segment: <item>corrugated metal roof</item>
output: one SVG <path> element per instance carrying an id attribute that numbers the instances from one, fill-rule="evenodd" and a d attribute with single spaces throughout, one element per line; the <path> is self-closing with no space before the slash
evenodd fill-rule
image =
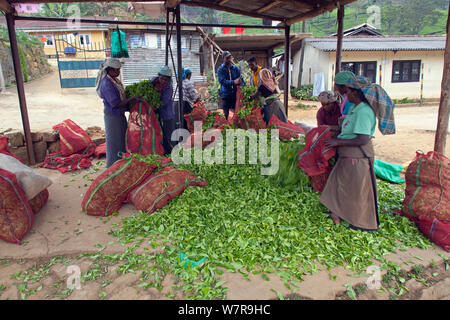
<path id="1" fill-rule="evenodd" d="M 343 39 L 343 51 L 422 51 L 445 50 L 445 36 L 390 36 L 380 37 L 372 36 L 370 37 L 356 37 L 352 38 L 348 37 Z M 315 48 L 327 52 L 336 51 L 337 42 L 337 38 L 333 37 L 324 37 L 322 38 L 306 38 L 306 42 Z"/>

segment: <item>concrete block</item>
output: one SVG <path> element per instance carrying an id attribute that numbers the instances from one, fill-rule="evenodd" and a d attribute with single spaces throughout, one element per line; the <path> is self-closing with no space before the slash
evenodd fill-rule
<path id="1" fill-rule="evenodd" d="M 24 137 L 22 133 L 22 132 L 16 130 L 16 131 L 6 133 L 5 136 L 8 138 L 9 144 L 12 147 L 19 147 L 24 146 Z"/>
<path id="2" fill-rule="evenodd" d="M 33 146 L 35 157 L 36 163 L 40 163 L 43 162 L 46 156 L 47 152 L 47 144 L 45 141 L 41 141 L 33 144 Z"/>
<path id="3" fill-rule="evenodd" d="M 60 152 L 61 148 L 60 142 L 59 140 L 57 141 L 48 143 L 47 145 L 47 149 L 50 154 Z"/>
<path id="4" fill-rule="evenodd" d="M 58 134 L 57 136 L 56 132 L 43 132 L 42 131 L 43 141 L 48 142 L 54 142 L 58 140 Z"/>
<path id="5" fill-rule="evenodd" d="M 10 149 L 11 153 L 18 157 L 20 159 L 26 164 L 28 164 L 28 157 L 26 145 L 21 147 L 11 147 Z"/>
<path id="6" fill-rule="evenodd" d="M 31 132 L 32 143 L 33 142 L 39 142 L 43 140 L 43 134 L 40 132 Z"/>
<path id="7" fill-rule="evenodd" d="M 98 146 L 106 142 L 106 141 L 105 137 L 101 137 L 97 138 L 93 138 L 92 140 L 96 146 Z"/>

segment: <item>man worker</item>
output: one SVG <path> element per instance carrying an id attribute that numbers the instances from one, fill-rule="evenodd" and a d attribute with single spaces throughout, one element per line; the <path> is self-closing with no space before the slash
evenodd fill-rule
<path id="1" fill-rule="evenodd" d="M 233 65 L 232 60 L 232 54 L 228 51 L 224 51 L 222 55 L 223 63 L 218 69 L 218 79 L 221 86 L 220 89 L 220 95 L 222 103 L 222 108 L 224 112 L 225 118 L 228 119 L 230 109 L 235 109 L 236 102 L 236 98 L 237 86 L 243 84 L 243 80 L 241 78 L 241 72 L 237 66 Z"/>

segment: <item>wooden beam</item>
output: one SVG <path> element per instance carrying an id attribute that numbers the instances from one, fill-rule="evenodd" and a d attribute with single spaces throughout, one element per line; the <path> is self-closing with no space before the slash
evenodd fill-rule
<path id="1" fill-rule="evenodd" d="M 439 109 L 438 114 L 438 118 L 436 134 L 435 139 L 434 151 L 443 154 L 445 153 L 446 143 L 448 132 L 448 128 L 450 112 L 449 107 L 450 109 L 450 5 L 449 3 L 447 26 L 446 44 L 444 58 L 444 66 L 442 82 L 441 87 L 441 95 Z"/>
<path id="2" fill-rule="evenodd" d="M 176 6 L 178 6 L 181 2 L 181 0 L 166 0 L 165 5 L 166 8 L 176 8 Z"/>
<path id="3" fill-rule="evenodd" d="M 336 57 L 336 61 L 335 74 L 339 73 L 341 68 L 342 54 L 343 31 L 345 5 L 340 5 L 339 4 L 337 16 L 338 24 L 337 40 Z"/>
<path id="4" fill-rule="evenodd" d="M 228 0 L 223 0 L 219 2 L 219 5 L 224 5 L 226 3 L 230 1 Z"/>
<path id="5" fill-rule="evenodd" d="M 10 4 L 7 0 L 0 0 L 0 11 L 3 11 L 5 13 L 14 13 L 15 9 Z"/>
<path id="6" fill-rule="evenodd" d="M 343 6 L 356 1 L 357 0 L 343 0 L 339 1 L 334 1 L 336 2 L 321 5 L 315 9 L 308 11 L 310 12 L 303 13 L 295 17 L 284 20 L 284 24 L 289 25 L 291 25 L 297 22 L 309 19 L 328 11 L 332 11 L 337 8 L 338 4 L 338 3 L 342 6 Z"/>
<path id="7" fill-rule="evenodd" d="M 290 90 L 290 83 L 289 79 L 290 73 L 290 27 L 289 25 L 285 27 L 285 38 L 284 67 L 284 104 L 286 115 L 286 121 L 288 118 L 288 102 Z"/>
<path id="8" fill-rule="evenodd" d="M 283 1 L 279 1 L 279 0 L 277 1 L 273 1 L 266 5 L 256 10 L 257 13 L 261 13 L 268 10 L 277 5 L 281 3 Z"/>
<path id="9" fill-rule="evenodd" d="M 191 6 L 198 7 L 202 7 L 209 8 L 221 11 L 224 11 L 236 14 L 247 16 L 264 19 L 270 20 L 274 20 L 274 18 L 275 17 L 262 14 L 255 13 L 233 8 L 221 6 L 220 4 L 211 3 L 207 3 L 202 1 L 195 1 L 197 0 L 188 1 L 182 0 L 181 4 Z"/>

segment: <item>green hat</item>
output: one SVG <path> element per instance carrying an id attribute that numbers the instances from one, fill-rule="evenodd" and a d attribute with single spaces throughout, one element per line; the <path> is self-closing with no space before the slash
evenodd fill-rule
<path id="1" fill-rule="evenodd" d="M 342 71 L 344 72 L 339 72 L 335 77 L 335 84 L 341 85 L 345 85 L 349 79 L 356 77 L 354 76 L 356 75 L 352 72 L 348 71 Z"/>
<path id="2" fill-rule="evenodd" d="M 160 70 L 158 74 L 163 76 L 172 77 L 172 72 L 170 68 L 166 65 L 164 66 L 160 69 Z"/>

